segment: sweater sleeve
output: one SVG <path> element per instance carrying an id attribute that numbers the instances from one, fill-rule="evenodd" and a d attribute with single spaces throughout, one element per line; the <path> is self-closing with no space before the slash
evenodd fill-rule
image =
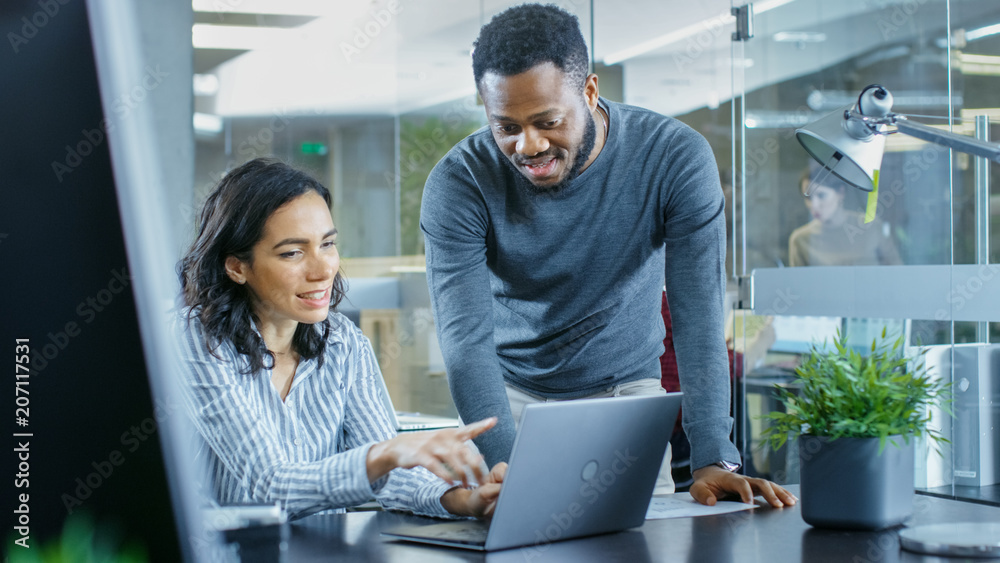
<path id="1" fill-rule="evenodd" d="M 692 130 L 675 137 L 668 152 L 670 161 L 665 180 L 669 183 L 664 209 L 666 264 L 665 280 L 668 300 L 670 304 L 674 343 L 683 397 L 683 426 L 690 440 L 692 470 L 721 461 L 741 463 L 739 452 L 729 440 L 731 431 L 729 362 L 724 338 L 725 260 L 726 247 L 724 201 L 715 160 L 707 141 Z"/>
<path id="2" fill-rule="evenodd" d="M 499 419 L 494 428 L 476 438 L 475 442 L 490 466 L 508 459 L 513 445 L 515 430 L 495 344 L 491 289 L 487 264 L 487 242 L 489 219 L 485 204 L 472 179 L 474 175 L 453 157 L 454 150 L 433 169 L 427 180 L 422 201 L 420 226 L 424 234 L 428 284 L 438 337 L 448 375 L 452 396 L 462 420 L 469 423 L 493 416 Z"/>

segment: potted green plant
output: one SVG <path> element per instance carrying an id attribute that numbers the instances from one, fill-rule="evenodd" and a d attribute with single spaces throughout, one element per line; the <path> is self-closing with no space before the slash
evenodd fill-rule
<path id="1" fill-rule="evenodd" d="M 902 352 L 903 337 L 888 341 L 884 328 L 881 337 L 874 339 L 869 354 L 862 354 L 848 345 L 846 336 L 838 332 L 832 347 L 815 345 L 797 369 L 794 384 L 787 387 L 775 386 L 786 412 L 773 412 L 765 416 L 772 422 L 763 434 L 770 446 L 777 450 L 790 438 L 799 438 L 802 516 L 806 522 L 815 527 L 863 529 L 880 529 L 901 523 L 911 515 L 914 490 L 914 438 L 926 435 L 933 446 L 947 441 L 930 423 L 929 406 L 940 401 L 947 410 L 950 397 L 947 384 L 929 374 L 922 353 L 915 358 L 906 358 Z"/>

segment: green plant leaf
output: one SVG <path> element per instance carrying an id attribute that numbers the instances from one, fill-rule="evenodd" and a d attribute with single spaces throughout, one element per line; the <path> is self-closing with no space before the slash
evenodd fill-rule
<path id="1" fill-rule="evenodd" d="M 771 423 L 764 431 L 764 444 L 776 449 L 805 432 L 834 439 L 841 437 L 879 437 L 881 451 L 890 436 L 901 435 L 908 441 L 910 437 L 926 435 L 933 448 L 946 441 L 935 429 L 927 428 L 930 421 L 929 408 L 934 404 L 952 416 L 950 386 L 928 372 L 924 359 L 925 349 L 914 357 L 905 357 L 903 353 L 905 341 L 901 335 L 890 340 L 884 327 L 880 338 L 873 339 L 868 355 L 862 354 L 848 345 L 846 336 L 838 331 L 832 346 L 814 344 L 797 369 L 795 380 L 788 386 L 775 386 L 775 397 L 784 407 L 784 412 L 776 411 L 763 416 Z"/>

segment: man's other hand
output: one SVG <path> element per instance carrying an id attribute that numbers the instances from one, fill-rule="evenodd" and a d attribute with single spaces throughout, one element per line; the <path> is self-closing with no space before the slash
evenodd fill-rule
<path id="1" fill-rule="evenodd" d="M 739 474 L 733 473 L 714 465 L 710 465 L 696 470 L 693 474 L 694 482 L 690 488 L 690 493 L 695 500 L 704 505 L 714 506 L 718 500 L 722 500 L 730 496 L 735 496 L 745 503 L 752 504 L 755 496 L 761 495 L 772 507 L 778 508 L 795 505 L 798 499 L 791 493 L 782 487 L 768 480 L 747 477 Z"/>

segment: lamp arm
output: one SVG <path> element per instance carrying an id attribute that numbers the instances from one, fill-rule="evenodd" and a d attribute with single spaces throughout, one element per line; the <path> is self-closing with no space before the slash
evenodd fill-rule
<path id="1" fill-rule="evenodd" d="M 897 128 L 898 132 L 936 144 L 948 147 L 958 151 L 1000 162 L 1000 145 L 994 144 L 971 137 L 941 130 L 933 127 L 909 120 L 898 114 L 892 116 L 892 122 Z"/>

